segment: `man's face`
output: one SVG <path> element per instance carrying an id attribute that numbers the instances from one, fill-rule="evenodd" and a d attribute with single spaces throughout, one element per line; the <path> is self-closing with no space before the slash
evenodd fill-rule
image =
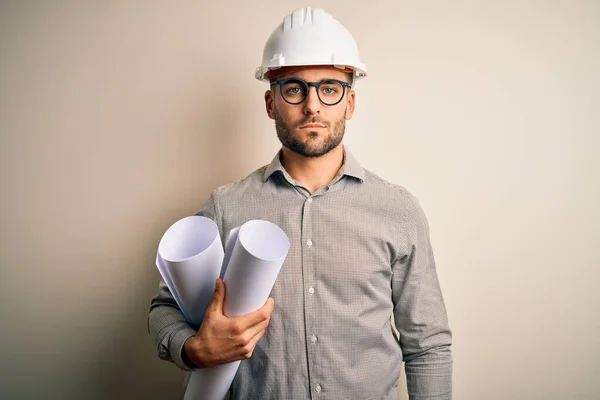
<path id="1" fill-rule="evenodd" d="M 310 87 L 307 98 L 300 104 L 290 104 L 282 98 L 279 84 L 274 86 L 264 94 L 268 116 L 275 120 L 277 135 L 283 146 L 305 157 L 318 157 L 326 154 L 340 144 L 343 138 L 345 130 L 345 121 L 353 116 L 355 92 L 346 87 L 344 96 L 338 104 L 331 106 L 325 105 L 320 101 L 315 87 Z M 275 79 L 297 78 L 309 82 L 320 82 L 330 79 L 334 79 L 345 82 L 349 82 L 348 73 L 334 67 L 310 66 L 312 67 L 291 67 L 276 71 Z"/>

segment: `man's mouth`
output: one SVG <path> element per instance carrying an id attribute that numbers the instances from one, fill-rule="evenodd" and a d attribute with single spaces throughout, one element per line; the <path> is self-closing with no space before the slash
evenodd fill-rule
<path id="1" fill-rule="evenodd" d="M 300 129 L 317 128 L 325 128 L 325 126 L 324 125 L 316 124 L 307 124 L 299 127 Z"/>

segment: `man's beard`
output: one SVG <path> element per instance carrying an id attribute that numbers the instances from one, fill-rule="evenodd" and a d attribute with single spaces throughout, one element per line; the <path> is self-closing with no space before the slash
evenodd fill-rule
<path id="1" fill-rule="evenodd" d="M 298 127 L 308 124 L 315 123 L 323 125 L 329 130 L 331 123 L 322 120 L 314 117 L 309 117 L 293 126 L 289 126 L 284 122 L 276 108 L 274 109 L 275 118 L 275 124 L 278 137 L 282 145 L 300 155 L 307 157 L 319 157 L 326 154 L 338 146 L 342 141 L 345 131 L 345 116 L 339 120 L 334 122 L 334 127 L 333 132 L 329 133 L 320 146 L 311 148 L 310 143 L 318 138 L 318 133 L 314 131 L 308 132 L 309 139 L 306 144 L 293 135 Z"/>

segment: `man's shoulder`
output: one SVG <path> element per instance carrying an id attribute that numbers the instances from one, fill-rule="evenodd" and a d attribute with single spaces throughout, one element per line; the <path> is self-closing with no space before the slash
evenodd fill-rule
<path id="1" fill-rule="evenodd" d="M 377 196 L 397 201 L 406 202 L 412 202 L 417 201 L 415 197 L 406 187 L 389 181 L 383 178 L 370 170 L 363 168 L 365 175 L 364 183 L 367 185 L 368 190 L 376 194 Z"/>
<path id="2" fill-rule="evenodd" d="M 264 174 L 268 165 L 263 165 L 245 177 L 239 180 L 219 186 L 213 191 L 213 195 L 221 199 L 225 199 L 232 196 L 236 197 L 241 193 L 251 190 L 260 189 L 264 183 Z"/>
<path id="3" fill-rule="evenodd" d="M 404 222 L 415 220 L 425 220 L 426 218 L 420 203 L 416 196 L 403 186 L 389 181 L 372 172 L 365 169 L 365 183 L 370 186 L 368 189 L 370 202 L 376 202 L 379 209 L 389 216 L 395 217 Z"/>

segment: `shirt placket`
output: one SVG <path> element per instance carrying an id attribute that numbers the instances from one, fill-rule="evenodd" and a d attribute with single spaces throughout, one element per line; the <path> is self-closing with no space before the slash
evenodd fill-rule
<path id="1" fill-rule="evenodd" d="M 318 337 L 317 314 L 318 310 L 316 306 L 318 292 L 317 294 L 315 257 L 314 253 L 319 243 L 315 240 L 313 228 L 314 207 L 317 200 L 315 196 L 308 195 L 305 200 L 303 208 L 302 229 L 302 264 L 304 291 L 304 303 L 306 350 L 307 348 L 309 385 L 312 399 L 319 398 L 323 389 L 320 377 L 317 372 L 320 369 L 317 367 L 318 359 Z"/>

